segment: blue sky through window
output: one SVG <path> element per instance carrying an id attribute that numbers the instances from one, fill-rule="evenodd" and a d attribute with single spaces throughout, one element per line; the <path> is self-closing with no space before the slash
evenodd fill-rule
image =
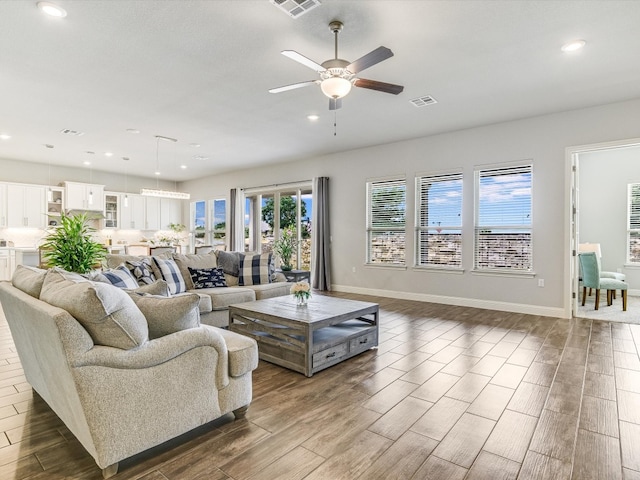
<path id="1" fill-rule="evenodd" d="M 531 196 L 532 172 L 489 176 L 481 176 L 479 187 L 479 203 L 478 214 L 479 226 L 506 226 L 531 225 Z"/>

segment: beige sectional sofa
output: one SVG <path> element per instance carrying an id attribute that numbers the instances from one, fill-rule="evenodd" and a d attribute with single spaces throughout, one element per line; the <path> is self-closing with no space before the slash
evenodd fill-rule
<path id="1" fill-rule="evenodd" d="M 105 283 L 89 281 L 76 275 L 55 269 L 47 271 L 21 266 L 16 269 L 12 282 L 0 282 L 0 299 L 26 378 L 34 389 L 48 404 L 93 457 L 106 478 L 117 473 L 118 462 L 231 412 L 241 418 L 252 399 L 252 372 L 258 365 L 257 347 L 254 340 L 226 330 L 199 323 L 198 296 L 188 294 L 172 297 L 163 297 L 126 291 Z"/>
<path id="2" fill-rule="evenodd" d="M 206 254 L 163 254 L 158 258 L 169 258 L 175 261 L 186 284 L 186 291 L 200 295 L 200 316 L 201 323 L 219 327 L 229 327 L 229 305 L 286 295 L 290 294 L 290 285 L 282 274 L 274 274 L 271 282 L 254 285 L 240 286 L 237 274 L 237 266 L 233 267 L 225 265 L 224 271 L 227 287 L 209 288 L 195 288 L 188 267 L 201 269 L 210 268 L 219 268 L 218 256 L 223 256 L 227 260 L 233 257 L 234 252 L 224 252 L 217 251 Z M 106 266 L 110 269 L 129 262 L 147 259 L 153 270 L 155 278 L 162 278 L 162 274 L 149 256 L 136 256 L 111 254 L 106 256 Z"/>

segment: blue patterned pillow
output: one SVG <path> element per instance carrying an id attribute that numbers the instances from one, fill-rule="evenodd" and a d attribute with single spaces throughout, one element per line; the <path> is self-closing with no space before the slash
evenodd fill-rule
<path id="1" fill-rule="evenodd" d="M 154 256 L 152 258 L 159 270 L 164 280 L 167 282 L 169 289 L 170 295 L 186 292 L 186 283 L 176 263 L 173 259 L 163 259 Z"/>
<path id="2" fill-rule="evenodd" d="M 102 275 L 113 285 L 119 288 L 134 289 L 138 288 L 139 286 L 137 281 L 125 265 L 126 264 L 122 264 L 115 268 L 107 270 L 102 272 Z"/>
<path id="3" fill-rule="evenodd" d="M 221 268 L 208 268 L 200 269 L 188 267 L 195 289 L 224 287 L 228 287 L 225 279 L 224 272 Z"/>
<path id="4" fill-rule="evenodd" d="M 266 284 L 271 282 L 271 272 L 270 267 L 272 260 L 272 253 L 256 254 L 245 254 L 239 253 L 239 285 L 244 286 L 253 285 Z"/>
<path id="5" fill-rule="evenodd" d="M 126 262 L 127 266 L 133 275 L 136 279 L 139 285 L 148 285 L 152 284 L 157 280 L 152 270 L 151 260 L 148 258 L 143 258 L 142 260 L 138 261 L 127 260 Z"/>

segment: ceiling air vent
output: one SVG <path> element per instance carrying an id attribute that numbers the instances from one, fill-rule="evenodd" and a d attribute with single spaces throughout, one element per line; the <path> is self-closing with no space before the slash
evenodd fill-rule
<path id="1" fill-rule="evenodd" d="M 428 95 L 412 99 L 410 101 L 414 106 L 419 107 L 423 107 L 429 105 L 431 105 L 437 103 L 437 100 L 432 97 L 433 96 Z"/>
<path id="2" fill-rule="evenodd" d="M 270 0 L 270 4 L 271 3 L 276 6 L 283 11 L 293 18 L 297 18 L 307 12 L 320 5 L 320 0 Z"/>
<path id="3" fill-rule="evenodd" d="M 86 133 L 70 129 L 62 129 L 60 132 L 64 134 L 75 136 L 81 136 L 85 134 Z"/>

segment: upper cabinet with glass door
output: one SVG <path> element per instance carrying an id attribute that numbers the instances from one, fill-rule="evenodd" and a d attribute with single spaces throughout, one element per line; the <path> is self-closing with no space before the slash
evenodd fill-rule
<path id="1" fill-rule="evenodd" d="M 120 218 L 119 206 L 120 195 L 116 193 L 110 192 L 105 192 L 105 206 L 103 228 L 120 228 L 119 218 Z"/>

